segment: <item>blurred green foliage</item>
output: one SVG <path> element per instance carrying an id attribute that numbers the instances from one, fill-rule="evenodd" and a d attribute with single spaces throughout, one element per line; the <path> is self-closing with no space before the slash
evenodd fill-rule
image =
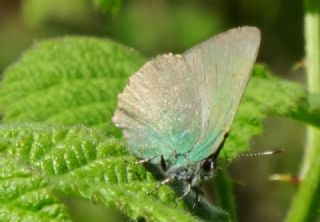
<path id="1" fill-rule="evenodd" d="M 265 62 L 277 72 L 291 79 L 303 81 L 301 70 L 293 72 L 290 68 L 303 57 L 302 28 L 302 3 L 288 0 L 278 0 L 268 1 L 228 0 L 216 1 L 212 0 L 196 1 L 187 0 L 167 1 L 74 0 L 70 1 L 29 0 L 21 1 L 0 1 L 0 72 L 13 63 L 7 70 L 0 90 L 2 109 L 5 113 L 3 119 L 7 122 L 21 120 L 43 121 L 68 125 L 81 123 L 88 127 L 98 127 L 113 135 L 119 135 L 110 123 L 102 123 L 111 116 L 114 108 L 116 95 L 126 82 L 126 78 L 147 59 L 131 51 L 127 56 L 121 57 L 121 50 L 128 48 L 116 45 L 119 49 L 119 54 L 109 54 L 106 45 L 108 40 L 72 37 L 41 42 L 21 56 L 21 52 L 37 41 L 53 37 L 69 35 L 90 35 L 110 38 L 140 51 L 147 57 L 171 51 L 181 52 L 198 42 L 214 34 L 233 26 L 246 25 L 256 25 L 262 30 L 263 36 L 259 59 Z M 290 197 L 294 189 L 288 184 L 276 187 L 266 181 L 269 172 L 294 171 L 298 168 L 297 162 L 301 153 L 303 132 L 290 122 L 285 121 L 280 127 L 270 127 L 273 134 L 267 138 L 268 131 L 256 140 L 256 145 L 266 149 L 277 145 L 288 150 L 282 158 L 273 161 L 271 157 L 261 170 L 259 160 L 255 165 L 243 168 L 247 164 L 236 164 L 233 171 L 250 178 L 257 178 L 254 185 L 248 183 L 246 187 L 236 187 L 239 219 L 245 221 L 278 221 L 284 217 Z M 309 100 L 301 86 L 287 81 L 280 80 L 272 75 L 262 65 L 255 68 L 255 76 L 250 83 L 247 94 L 234 126 L 234 134 L 230 139 L 222 156 L 229 157 L 248 149 L 252 136 L 260 134 L 266 117 L 271 116 L 289 117 L 316 124 L 318 108 L 316 95 Z M 92 200 L 97 197 L 98 203 L 116 203 L 109 199 L 105 202 L 105 193 L 101 194 L 93 189 L 83 193 L 82 197 Z M 119 71 L 124 78 L 118 82 L 113 90 L 102 83 Z M 5 125 L 3 131 L 4 137 L 17 135 L 21 131 L 20 126 Z M 136 212 L 149 213 L 141 209 L 127 210 L 133 206 L 110 204 L 131 216 Z M 20 133 L 19 141 L 12 139 L 13 143 L 20 142 L 29 148 L 38 145 Z M 113 65 L 113 55 L 118 55 L 123 59 L 120 66 L 130 66 L 124 71 Z M 86 186 L 79 185 L 80 189 L 68 190 L 63 194 L 74 193 L 77 198 Z M 39 126 L 25 125 L 29 133 L 39 132 Z M 14 158 L 9 160 L 8 166 L 21 162 L 12 154 Z M 87 105 L 89 100 L 98 98 L 100 103 Z M 72 200 L 71 209 L 77 209 L 78 201 Z M 103 76 L 101 80 L 93 80 L 94 74 Z M 88 80 L 88 90 L 81 90 Z M 89 139 L 84 135 L 74 141 Z M 273 126 L 280 121 L 267 121 Z M 55 200 L 56 196 L 48 196 L 50 200 Z M 164 195 L 174 195 L 166 190 Z M 69 146 L 77 146 L 78 142 L 74 142 Z M 44 128 L 53 129 L 48 125 L 43 125 Z M 70 86 L 76 81 L 77 87 Z M 37 144 L 47 143 L 46 139 Z M 211 198 L 212 190 L 206 197 Z M 64 216 L 64 208 L 59 212 Z M 78 46 L 81 41 L 88 42 Z M 90 62 L 88 56 L 94 58 Z M 55 188 L 60 186 L 49 184 Z M 62 163 L 57 162 L 57 168 Z M 112 175 L 106 172 L 106 177 Z M 57 202 L 58 210 L 61 204 Z M 310 114 L 309 104 L 312 109 Z M 145 173 L 144 169 L 138 169 Z"/>
<path id="2" fill-rule="evenodd" d="M 116 15 L 119 11 L 121 7 L 122 3 L 122 0 L 93 0 L 94 4 L 95 5 L 97 9 L 101 10 L 103 12 L 109 12 L 113 15 Z"/>

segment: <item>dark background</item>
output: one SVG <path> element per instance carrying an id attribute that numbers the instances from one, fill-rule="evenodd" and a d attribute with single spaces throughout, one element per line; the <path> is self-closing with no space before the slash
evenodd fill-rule
<path id="1" fill-rule="evenodd" d="M 181 0 L 171 1 L 149 0 L 123 1 L 121 7 L 118 12 L 106 13 L 96 8 L 90 0 L 27 0 L 23 1 L 13 0 L 0 0 L 0 74 L 4 71 L 7 66 L 17 60 L 20 54 L 38 40 L 69 35 L 79 35 L 96 36 L 112 39 L 134 48 L 147 57 L 152 57 L 158 54 L 170 52 L 180 53 L 191 46 L 215 34 L 236 26 L 247 25 L 257 26 L 262 32 L 262 42 L 258 62 L 266 63 L 272 71 L 283 78 L 304 84 L 305 80 L 304 70 L 293 68 L 303 60 L 303 8 L 302 1 L 280 0 L 205 0 L 193 1 Z M 252 140 L 252 151 L 263 151 L 277 147 L 287 151 L 280 155 L 256 158 L 236 159 L 228 169 L 231 173 L 235 183 L 234 187 L 240 221 L 281 221 L 285 216 L 296 188 L 294 184 L 271 181 L 267 178 L 274 173 L 286 173 L 297 174 L 299 170 L 299 165 L 303 151 L 305 130 L 303 125 L 291 120 L 270 118 L 265 121 L 266 130 L 264 134 Z M 108 212 L 101 208 L 81 203 L 72 208 L 75 212 L 82 207 L 86 208 L 86 215 L 74 215 L 86 222 L 85 218 L 93 215 L 101 221 L 108 221 L 105 216 Z"/>

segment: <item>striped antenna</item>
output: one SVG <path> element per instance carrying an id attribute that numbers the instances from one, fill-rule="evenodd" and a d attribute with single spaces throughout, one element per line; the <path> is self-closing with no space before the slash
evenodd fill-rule
<path id="1" fill-rule="evenodd" d="M 256 157 L 267 156 L 281 153 L 285 151 L 284 149 L 273 149 L 275 150 L 270 150 L 262 152 L 252 153 L 245 153 L 237 155 L 236 158 L 252 157 Z"/>

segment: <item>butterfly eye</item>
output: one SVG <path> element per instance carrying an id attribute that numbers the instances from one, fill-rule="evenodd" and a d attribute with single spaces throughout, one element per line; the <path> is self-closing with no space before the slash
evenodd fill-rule
<path id="1" fill-rule="evenodd" d="M 212 159 L 206 159 L 201 163 L 201 167 L 202 173 L 206 174 L 210 174 L 214 168 L 214 163 Z"/>

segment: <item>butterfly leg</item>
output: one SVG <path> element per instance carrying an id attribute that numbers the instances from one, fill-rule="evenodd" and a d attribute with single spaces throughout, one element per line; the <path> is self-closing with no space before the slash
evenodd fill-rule
<path id="1" fill-rule="evenodd" d="M 178 201 L 180 201 L 184 199 L 189 193 L 191 189 L 191 184 L 187 183 L 186 188 L 184 190 L 183 194 L 179 197 Z"/>
<path id="2" fill-rule="evenodd" d="M 196 196 L 196 200 L 192 207 L 193 208 L 194 208 L 200 203 L 201 199 L 204 194 L 204 193 L 201 189 L 201 184 L 199 187 L 195 187 L 193 188 Z"/>
<path id="3" fill-rule="evenodd" d="M 153 156 L 155 157 L 141 159 L 133 162 L 133 163 L 138 165 L 139 164 L 143 164 L 147 163 L 156 158 L 160 156 L 157 156 Z M 161 160 L 161 166 L 164 167 L 165 167 L 165 164 L 163 155 L 161 155 L 160 158 L 161 158 L 160 162 Z"/>
<path id="4" fill-rule="evenodd" d="M 168 177 L 163 180 L 152 190 L 147 194 L 151 194 L 155 192 L 160 189 L 160 187 L 168 183 L 169 183 L 175 179 L 175 175 Z"/>
<path id="5" fill-rule="evenodd" d="M 135 161 L 134 160 L 134 164 L 138 164 L 136 165 L 143 164 L 148 162 L 153 158 L 147 158 L 149 159 L 145 158 L 147 159 L 143 159 Z"/>
<path id="6" fill-rule="evenodd" d="M 132 161 L 126 160 L 124 161 L 128 164 L 133 164 L 138 165 L 143 164 L 150 161 L 150 159 L 141 159 L 139 160 Z"/>

